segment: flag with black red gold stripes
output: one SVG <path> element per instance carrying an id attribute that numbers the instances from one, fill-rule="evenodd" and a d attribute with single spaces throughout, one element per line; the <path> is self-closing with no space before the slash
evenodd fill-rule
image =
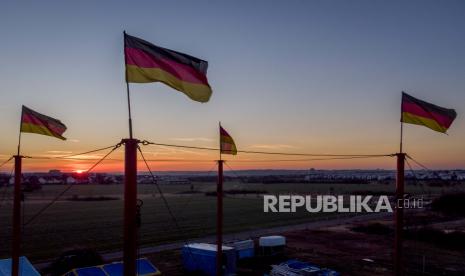
<path id="1" fill-rule="evenodd" d="M 21 125 L 20 132 L 34 133 L 49 136 L 55 137 L 66 141 L 66 138 L 61 135 L 66 131 L 67 127 L 62 123 L 58 120 L 39 113 L 30 109 L 25 106 L 22 107 Z"/>
<path id="2" fill-rule="evenodd" d="M 186 54 L 157 46 L 139 38 L 124 33 L 124 46 L 126 69 L 126 81 L 132 83 L 140 83 L 161 82 L 185 94 L 194 101 L 203 102 L 208 102 L 212 93 L 212 90 L 208 82 L 206 74 L 207 74 L 208 62 L 191 56 Z"/>
<path id="3" fill-rule="evenodd" d="M 425 126 L 429 128 L 442 133 L 446 133 L 446 132 L 456 117 L 457 115 L 455 110 L 442 107 L 420 100 L 411 96 L 404 92 L 402 92 L 402 108 L 401 106 L 402 113 L 401 118 L 401 122 Z"/>

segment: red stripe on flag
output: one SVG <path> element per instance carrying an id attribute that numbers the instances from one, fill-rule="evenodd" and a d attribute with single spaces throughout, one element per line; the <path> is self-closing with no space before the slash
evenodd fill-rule
<path id="1" fill-rule="evenodd" d="M 189 66 L 171 60 L 160 58 L 155 57 L 147 53 L 142 50 L 133 48 L 125 48 L 126 60 L 126 64 L 133 65 L 144 68 L 159 68 L 171 74 L 181 80 L 187 82 L 200 84 L 204 84 L 208 85 L 208 82 L 206 76 Z"/>
<path id="2" fill-rule="evenodd" d="M 419 116 L 435 120 L 436 121 L 442 126 L 448 128 L 449 128 L 453 121 L 454 120 L 446 116 L 433 112 L 431 112 L 427 111 L 420 106 L 411 102 L 404 101 L 402 104 L 402 112 L 406 112 Z"/>
<path id="3" fill-rule="evenodd" d="M 224 151 L 231 151 L 233 147 L 233 145 L 229 143 L 221 143 L 221 150 Z"/>
<path id="4" fill-rule="evenodd" d="M 44 125 L 41 120 L 40 120 L 34 116 L 33 116 L 29 114 L 25 113 L 22 117 L 22 122 L 25 123 L 29 123 L 31 124 L 44 126 Z"/>
<path id="5" fill-rule="evenodd" d="M 44 121 L 38 118 L 31 114 L 25 113 L 24 113 L 22 117 L 22 123 L 27 123 L 31 124 L 48 128 L 50 130 L 56 134 L 62 135 L 66 129 L 66 128 L 63 127 L 52 122 L 50 122 Z"/>

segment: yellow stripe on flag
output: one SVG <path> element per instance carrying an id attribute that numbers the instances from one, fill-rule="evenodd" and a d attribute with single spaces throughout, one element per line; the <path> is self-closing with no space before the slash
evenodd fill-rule
<path id="1" fill-rule="evenodd" d="M 220 152 L 225 154 L 229 154 L 236 155 L 237 153 L 237 149 L 235 143 L 233 139 L 225 129 L 220 126 Z"/>
<path id="2" fill-rule="evenodd" d="M 443 127 L 436 121 L 432 119 L 412 114 L 407 112 L 403 112 L 402 115 L 402 122 L 407 123 L 426 126 L 427 127 L 434 130 L 442 133 L 446 133 L 447 129 L 447 128 Z"/>
<path id="3" fill-rule="evenodd" d="M 212 93 L 211 89 L 208 85 L 202 84 L 190 83 L 179 79 L 173 75 L 159 68 L 144 68 L 133 65 L 126 65 L 127 82 L 140 83 L 161 82 L 185 94 L 190 98 L 195 101 L 202 102 L 208 102 Z"/>
<path id="4" fill-rule="evenodd" d="M 234 144 L 234 140 L 231 138 L 233 137 L 221 135 L 221 138 L 220 139 L 222 143 L 225 143 Z"/>
<path id="5" fill-rule="evenodd" d="M 29 123 L 21 123 L 21 132 L 30 133 L 40 134 L 43 135 L 50 136 L 58 138 L 62 140 L 67 140 L 64 137 L 56 134 L 51 131 L 47 127 Z"/>

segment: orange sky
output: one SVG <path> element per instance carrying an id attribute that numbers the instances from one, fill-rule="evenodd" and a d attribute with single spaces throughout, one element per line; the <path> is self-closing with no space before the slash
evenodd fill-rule
<path id="1" fill-rule="evenodd" d="M 376 169 L 380 168 L 387 169 L 395 169 L 396 159 L 392 157 L 382 157 L 342 160 L 334 160 L 330 157 L 314 157 L 269 155 L 238 153 L 238 156 L 223 155 L 223 159 L 228 160 L 224 170 L 261 169 L 307 169 L 311 168 L 322 169 Z M 217 152 L 198 150 L 173 148 L 162 146 L 140 146 L 153 171 L 194 171 L 198 170 L 205 171 L 216 170 L 216 161 L 218 157 Z M 58 169 L 65 172 L 87 171 L 100 158 L 110 150 L 105 150 L 100 152 L 74 157 L 82 160 L 71 159 L 67 160 L 53 159 L 46 159 L 42 157 L 52 158 L 60 156 L 79 153 L 76 151 L 53 151 L 33 151 L 29 154 L 24 154 L 33 157 L 24 159 L 23 164 L 24 171 L 47 171 L 51 169 Z M 269 152 L 340 154 L 388 154 L 396 152 L 394 148 L 390 151 L 390 147 L 381 147 L 371 148 L 364 145 L 355 146 L 350 149 L 345 148 L 342 141 L 339 146 L 335 145 L 333 151 L 325 150 L 318 151 L 310 147 L 304 150 L 295 146 L 280 144 L 272 145 L 261 145 L 249 146 L 246 150 L 264 151 Z M 92 172 L 122 172 L 124 168 L 123 154 L 124 146 L 114 152 L 103 162 L 95 168 Z M 426 155 L 416 155 L 417 159 L 429 167 L 433 165 L 437 168 L 454 168 L 454 159 L 444 155 L 440 155 L 433 159 L 431 154 Z M 145 164 L 139 154 L 138 170 L 147 171 Z M 12 161 L 0 170 L 7 173 L 12 168 Z M 177 144 L 192 145 L 187 141 L 177 141 Z M 207 142 L 205 146 L 213 146 L 212 143 Z M 40 136 L 33 135 L 29 139 Z M 314 159 L 327 159 L 331 160 L 316 160 Z M 415 148 L 418 151 L 418 144 Z M 459 164 L 455 168 L 460 168 Z"/>
<path id="2" fill-rule="evenodd" d="M 464 7 L 463 1 L 381 1 L 362 1 L 334 3 L 330 1 L 273 1 L 266 4 L 252 1 L 207 2 L 187 1 L 181 10 L 177 1 L 147 2 L 145 9 L 134 9 L 129 2 L 113 1 L 109 10 L 107 3 L 96 1 L 39 1 L 28 3 L 21 1 L 2 1 L 0 9 L 0 30 L 6 42 L 0 44 L 0 81 L 1 85 L 0 116 L 1 135 L 0 162 L 15 153 L 22 105 L 60 120 L 69 128 L 64 134 L 68 141 L 32 134 L 23 134 L 21 154 L 32 156 L 55 156 L 78 153 L 118 143 L 128 135 L 126 83 L 124 77 L 123 30 L 160 46 L 182 52 L 208 61 L 208 80 L 213 91 L 210 101 L 204 104 L 192 101 L 185 95 L 160 83 L 130 84 L 133 122 L 135 137 L 161 143 L 218 147 L 218 121 L 231 134 L 240 150 L 346 154 L 381 154 L 398 152 L 399 144 L 401 90 L 430 103 L 457 110 L 458 117 L 446 135 L 419 126 L 405 125 L 405 151 L 429 167 L 436 169 L 465 168 L 465 104 Z M 291 169 L 396 168 L 393 158 L 295 162 L 236 162 L 232 160 L 286 158 L 240 154 L 231 158 L 230 166 L 236 169 L 286 168 Z M 211 162 L 150 162 L 154 170 L 209 170 L 218 155 L 208 152 L 158 147 L 143 147 L 149 159 L 203 159 Z M 46 171 L 57 168 L 66 171 L 85 170 L 91 165 L 90 161 L 27 160 L 23 161 L 25 171 Z M 122 161 L 107 161 L 96 169 L 102 171 L 122 171 Z M 122 159 L 121 152 L 111 157 Z M 103 156 L 99 153 L 89 157 Z M 1 171 L 10 171 L 6 166 Z"/>

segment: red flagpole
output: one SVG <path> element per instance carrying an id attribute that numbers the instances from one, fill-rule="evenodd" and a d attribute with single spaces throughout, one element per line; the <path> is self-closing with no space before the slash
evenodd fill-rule
<path id="1" fill-rule="evenodd" d="M 137 218 L 137 151 L 139 140 L 133 138 L 133 134 L 130 95 L 129 83 L 127 80 L 127 71 L 125 71 L 126 86 L 127 94 L 127 99 L 129 130 L 129 139 L 123 139 L 123 143 L 125 144 L 125 164 L 124 213 L 124 228 L 123 235 L 124 239 L 123 250 L 124 276 L 133 276 L 137 275 L 137 239 L 138 235 Z M 123 34 L 125 40 L 126 33 L 124 30 Z M 124 54 L 126 65 L 126 54 Z"/>
<path id="2" fill-rule="evenodd" d="M 402 258 L 403 240 L 403 226 L 404 214 L 403 210 L 404 188 L 404 175 L 405 159 L 406 153 L 397 153 L 397 166 L 396 189 L 396 202 L 397 204 L 395 214 L 395 253 L 394 251 L 395 259 L 395 275 L 398 276 L 404 275 L 403 270 Z"/>
<path id="3" fill-rule="evenodd" d="M 396 187 L 396 205 L 394 222 L 395 224 L 395 231 L 394 254 L 394 268 L 396 276 L 400 276 L 404 275 L 403 272 L 402 256 L 403 242 L 403 232 L 404 214 L 403 210 L 404 198 L 404 181 L 405 159 L 406 155 L 403 151 L 403 117 L 402 106 L 401 108 L 401 112 L 400 143 L 400 147 L 399 152 L 400 153 L 396 154 L 397 158 L 397 164 Z"/>
<path id="4" fill-rule="evenodd" d="M 21 198 L 22 190 L 21 192 L 22 170 L 22 160 L 23 156 L 20 155 L 21 149 L 21 123 L 20 121 L 20 126 L 18 140 L 17 153 L 14 157 L 15 164 L 14 187 L 13 207 L 12 236 L 12 269 L 11 267 L 12 276 L 20 276 L 19 269 L 20 269 L 19 260 L 21 252 Z M 22 108 L 21 117 L 22 122 L 24 108 Z"/>
<path id="5" fill-rule="evenodd" d="M 218 173 L 217 196 L 217 244 L 216 267 L 216 276 L 222 276 L 222 256 L 223 232 L 223 176 L 223 160 L 218 160 Z"/>
<path id="6" fill-rule="evenodd" d="M 136 218 L 137 210 L 137 152 L 138 140 L 134 139 L 123 139 L 125 146 L 125 164 L 124 209 L 124 243 L 123 248 L 124 276 L 132 276 L 136 275 L 137 247 L 137 216 Z"/>
<path id="7" fill-rule="evenodd" d="M 13 227 L 12 250 L 12 276 L 16 276 L 20 275 L 19 270 L 19 263 L 21 243 L 21 185 L 22 163 L 22 156 L 18 154 L 14 156 L 15 164 L 14 187 L 13 215 Z M 18 149 L 19 152 L 19 146 Z"/>

